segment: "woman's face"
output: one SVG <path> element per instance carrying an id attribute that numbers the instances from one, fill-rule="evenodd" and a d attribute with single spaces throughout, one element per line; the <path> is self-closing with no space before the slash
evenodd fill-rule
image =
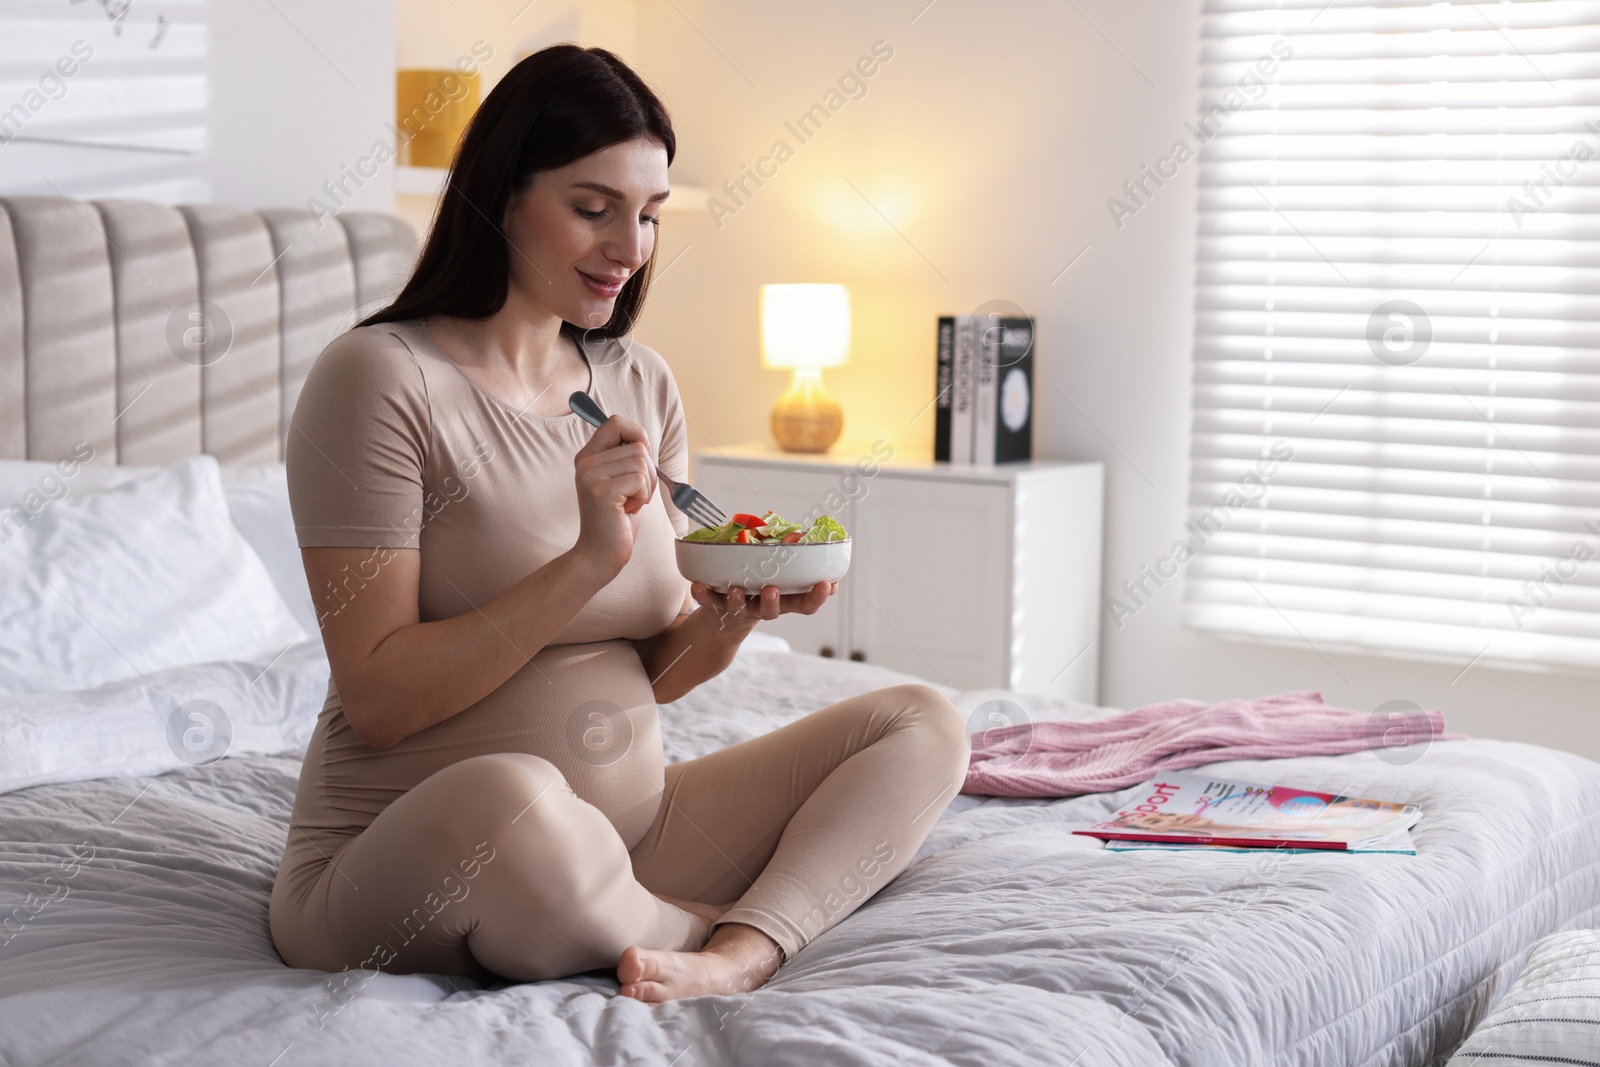
<path id="1" fill-rule="evenodd" d="M 561 168 L 537 172 L 530 188 L 509 203 L 506 232 L 511 242 L 511 285 L 514 291 L 542 306 L 561 319 L 588 330 L 609 322 L 621 285 L 648 261 L 655 248 L 657 219 L 668 190 L 666 149 L 656 141 L 640 138 L 600 150 Z"/>

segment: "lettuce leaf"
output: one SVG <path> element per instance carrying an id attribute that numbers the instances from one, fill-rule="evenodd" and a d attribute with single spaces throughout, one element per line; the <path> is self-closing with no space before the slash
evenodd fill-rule
<path id="1" fill-rule="evenodd" d="M 799 543 L 814 543 L 838 541 L 848 539 L 848 535 L 842 525 L 828 515 L 824 514 L 818 517 L 813 523 L 811 527 L 801 538 Z"/>
<path id="2" fill-rule="evenodd" d="M 772 511 L 768 511 L 763 517 L 766 521 L 763 526 L 754 528 L 752 532 L 765 541 L 769 539 L 781 541 L 782 537 L 789 532 L 802 531 L 803 527 L 799 524 L 785 520 Z"/>
<path id="3" fill-rule="evenodd" d="M 731 520 L 727 523 L 718 527 L 702 527 L 685 534 L 684 541 L 719 543 L 733 543 L 738 534 L 744 528 Z"/>
<path id="4" fill-rule="evenodd" d="M 765 525 L 751 528 L 752 535 L 758 539 L 755 543 L 768 544 L 781 543 L 784 536 L 791 533 L 803 531 L 798 543 L 818 543 L 844 540 L 849 537 L 842 525 L 828 515 L 819 516 L 808 530 L 799 524 L 784 519 L 769 510 L 763 517 L 766 521 Z M 713 543 L 734 543 L 744 527 L 731 520 L 720 527 L 702 527 L 686 534 L 683 539 L 687 541 Z"/>

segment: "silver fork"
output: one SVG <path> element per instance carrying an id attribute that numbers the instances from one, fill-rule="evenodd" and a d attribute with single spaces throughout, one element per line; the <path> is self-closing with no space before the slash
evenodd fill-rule
<path id="1" fill-rule="evenodd" d="M 670 499 L 679 510 L 701 526 L 714 527 L 725 525 L 729 521 L 723 512 L 703 494 L 687 483 L 678 483 L 665 474 L 658 465 L 656 469 L 659 482 L 667 487 Z M 572 392 L 569 398 L 569 405 L 575 414 L 598 429 L 606 420 L 607 416 L 593 399 L 583 390 Z"/>

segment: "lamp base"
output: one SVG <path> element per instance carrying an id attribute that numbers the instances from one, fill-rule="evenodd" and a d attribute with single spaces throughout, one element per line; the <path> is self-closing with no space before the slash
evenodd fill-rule
<path id="1" fill-rule="evenodd" d="M 823 388 L 820 368 L 796 368 L 790 386 L 777 400 L 772 410 L 770 425 L 774 437 L 784 451 L 810 453 L 826 452 L 837 440 L 842 432 L 843 419 L 841 407 Z"/>

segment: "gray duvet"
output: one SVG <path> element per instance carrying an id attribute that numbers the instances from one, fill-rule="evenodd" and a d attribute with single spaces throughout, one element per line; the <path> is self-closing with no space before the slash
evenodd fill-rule
<path id="1" fill-rule="evenodd" d="M 1600 891 L 1600 764 L 1537 746 L 1474 740 L 1385 753 L 1210 764 L 1205 771 L 1420 803 L 1416 856 L 1112 853 L 1069 831 L 1103 817 L 1132 791 L 1055 802 L 957 797 L 909 868 L 876 897 L 800 953 L 760 992 L 651 1006 L 616 996 L 612 976 L 598 972 L 556 982 L 487 985 L 441 976 L 335 976 L 285 967 L 268 937 L 267 903 L 299 768 L 298 753 L 246 756 L 155 777 L 43 785 L 0 797 L 0 967 L 0 1064 L 231 1064 L 272 1067 L 318 1064 L 666 1064 L 1256 1065 L 1393 1065 L 1440 1063 L 1509 985 L 1533 940 L 1558 930 L 1595 925 Z M 663 712 L 670 760 L 685 758 L 767 730 L 840 697 L 906 679 L 870 666 L 780 653 L 754 653 Z M 1036 717 L 1094 716 L 1096 711 L 1010 695 Z M 965 711 L 998 693 L 951 693 Z"/>

